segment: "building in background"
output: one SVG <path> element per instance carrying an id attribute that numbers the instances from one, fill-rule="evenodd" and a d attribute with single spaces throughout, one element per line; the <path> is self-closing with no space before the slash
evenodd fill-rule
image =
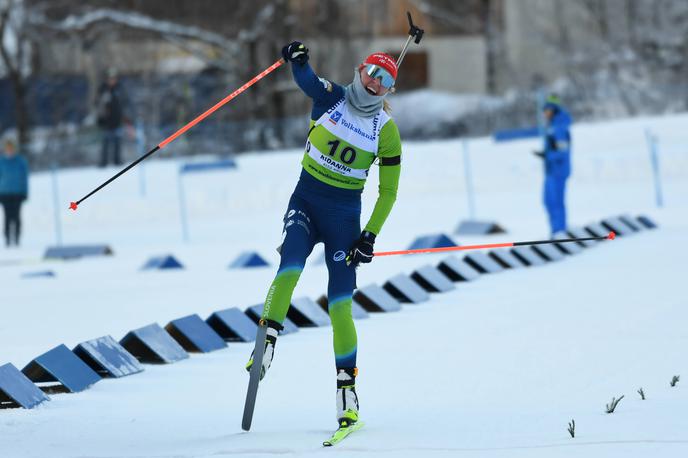
<path id="1" fill-rule="evenodd" d="M 119 68 L 122 82 L 135 102 L 133 121 L 142 126 L 144 135 L 155 139 L 176 127 L 276 60 L 283 45 L 297 38 L 309 45 L 315 70 L 345 85 L 351 80 L 354 66 L 369 52 L 380 49 L 396 56 L 407 38 L 407 9 L 426 33 L 421 46 L 412 45 L 397 80 L 400 96 L 424 87 L 459 105 L 462 127 L 439 130 L 445 134 L 484 135 L 497 128 L 516 127 L 532 117 L 536 90 L 544 88 L 561 93 L 578 119 L 613 117 L 685 110 L 688 104 L 687 66 L 688 2 L 677 0 L 662 2 L 637 2 L 633 0 L 261 0 L 250 1 L 182 0 L 0 0 L 0 47 L 0 98 L 0 132 L 17 128 L 20 143 L 26 143 L 31 130 L 30 157 L 48 164 L 50 154 L 60 154 L 59 160 L 75 164 L 98 143 L 90 126 L 95 126 L 94 104 L 99 83 L 108 67 Z M 299 145 L 302 117 L 309 109 L 286 72 L 276 72 L 232 103 L 232 110 L 221 110 L 173 148 L 181 154 L 222 149 L 221 153 Z M 466 93 L 486 103 L 464 104 Z M 125 161 L 137 153 L 130 145 L 125 146 Z M 434 135 L 438 132 L 408 132 L 404 135 Z"/>
<path id="2" fill-rule="evenodd" d="M 167 2 L 123 0 L 118 2 L 94 1 L 85 3 L 93 8 L 102 5 L 100 10 L 72 21 L 73 34 L 66 34 L 41 46 L 38 57 L 43 74 L 85 75 L 94 80 L 109 66 L 116 66 L 123 74 L 170 73 L 197 73 L 216 65 L 221 53 L 216 48 L 239 46 L 253 40 L 249 39 L 251 22 L 260 20 L 260 5 L 275 16 L 286 16 L 284 25 L 276 29 L 256 31 L 256 40 L 282 41 L 297 38 L 307 41 L 319 62 L 324 61 L 328 71 L 343 79 L 349 78 L 347 59 L 354 65 L 352 51 L 363 56 L 374 50 L 384 50 L 394 55 L 398 54 L 406 40 L 408 28 L 406 11 L 411 11 L 416 21 L 427 31 L 421 47 L 412 47 L 404 64 L 404 77 L 400 83 L 401 88 L 409 89 L 422 87 L 453 92 L 483 93 L 489 91 L 486 29 L 481 19 L 484 15 L 485 4 L 502 4 L 503 0 L 495 2 L 466 1 L 459 12 L 446 13 L 442 7 L 428 2 L 405 0 L 332 0 L 328 1 L 292 0 L 281 2 L 252 2 L 250 12 L 239 2 L 217 2 L 205 0 L 190 2 L 176 2 L 172 8 Z M 55 9 L 53 15 L 65 24 L 69 14 L 68 1 L 59 9 Z M 174 33 L 167 24 L 182 24 L 188 28 Z M 88 28 L 95 30 L 88 38 L 77 38 L 73 35 L 88 35 Z M 433 2 L 451 7 L 457 2 Z M 84 3 L 74 1 L 74 11 Z M 117 12 L 108 18 L 104 11 Z"/>

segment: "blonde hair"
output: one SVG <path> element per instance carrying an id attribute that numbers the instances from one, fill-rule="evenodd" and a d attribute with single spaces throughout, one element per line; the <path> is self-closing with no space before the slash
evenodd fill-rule
<path id="1" fill-rule="evenodd" d="M 392 111 L 390 103 L 385 99 L 383 101 L 383 109 L 387 114 L 391 116 Z"/>

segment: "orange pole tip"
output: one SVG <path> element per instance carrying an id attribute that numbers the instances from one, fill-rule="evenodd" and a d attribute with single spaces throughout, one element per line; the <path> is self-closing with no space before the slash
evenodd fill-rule
<path id="1" fill-rule="evenodd" d="M 614 240 L 616 236 L 615 232 L 611 231 L 611 233 L 610 231 L 607 237 L 610 240 Z"/>
<path id="2" fill-rule="evenodd" d="M 70 202 L 70 204 L 69 208 L 74 211 L 76 211 L 78 207 L 78 204 L 75 202 Z"/>

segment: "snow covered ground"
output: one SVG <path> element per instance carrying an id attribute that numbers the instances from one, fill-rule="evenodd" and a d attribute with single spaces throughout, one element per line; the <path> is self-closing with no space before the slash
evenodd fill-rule
<path id="1" fill-rule="evenodd" d="M 358 322 L 361 414 L 367 426 L 331 450 L 320 445 L 336 425 L 331 331 L 327 328 L 307 329 L 280 339 L 274 363 L 260 390 L 252 431 L 244 434 L 240 426 L 247 376 L 243 368 L 252 344 L 231 343 L 227 349 L 164 366 L 146 366 L 144 373 L 116 380 L 106 378 L 81 394 L 58 394 L 34 410 L 0 410 L 0 457 L 96 457 L 339 456 L 612 457 L 679 456 L 688 453 L 688 392 L 681 381 L 673 388 L 668 385 L 673 374 L 688 378 L 685 282 L 688 236 L 688 115 L 575 126 L 574 135 L 574 174 L 569 184 L 568 207 L 573 227 L 623 213 L 646 214 L 660 223 L 660 229 L 606 243 L 555 264 L 489 275 L 394 314 L 377 314 Z M 131 329 L 197 312 L 203 319 L 215 310 L 261 304 L 275 268 L 241 271 L 226 267 L 242 250 L 257 250 L 275 265 L 283 212 L 299 172 L 300 151 L 240 156 L 237 170 L 184 176 L 190 219 L 190 244 L 182 241 L 178 205 L 178 161 L 162 157 L 145 165 L 146 194 L 141 196 L 139 171 L 133 171 L 82 204 L 77 213 L 67 212 L 68 201 L 78 199 L 116 171 L 91 168 L 64 170 L 58 176 L 63 243 L 108 243 L 116 256 L 68 262 L 41 261 L 44 248 L 55 243 L 51 174 L 35 174 L 31 181 L 31 198 L 24 210 L 25 235 L 22 249 L 0 251 L 0 364 L 10 362 L 21 369 L 33 358 L 61 343 L 71 348 L 82 341 L 108 334 L 119 340 Z M 379 251 L 405 248 L 417 235 L 451 231 L 467 214 L 461 141 L 405 143 L 402 181 L 397 205 L 378 240 Z M 457 238 L 461 244 L 540 239 L 548 233 L 541 201 L 541 163 L 531 153 L 538 141 L 495 144 L 489 139 L 470 140 L 478 218 L 496 220 L 510 231 L 504 236 Z M 442 255 L 379 258 L 359 270 L 359 284 L 382 283 L 393 275 L 442 260 Z M 659 137 L 665 208 L 655 209 L 651 169 L 643 130 L 648 127 Z M 326 290 L 326 267 L 314 262 L 308 266 L 294 295 L 316 298 Z M 172 272 L 140 272 L 140 268 L 150 256 L 173 253 L 187 268 Z M 376 198 L 376 173 L 372 173 L 364 198 L 364 221 Z M 56 279 L 22 279 L 22 273 L 52 269 Z M 604 414 L 605 403 L 625 394 L 614 415 Z M 577 438 L 569 438 L 566 423 L 575 418 Z M 636 392 L 641 386 L 648 397 L 643 402 Z"/>

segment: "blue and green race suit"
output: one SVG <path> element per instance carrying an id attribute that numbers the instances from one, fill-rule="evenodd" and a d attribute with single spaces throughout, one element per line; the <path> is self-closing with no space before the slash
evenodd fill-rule
<path id="1" fill-rule="evenodd" d="M 345 262 L 347 252 L 360 235 L 361 195 L 370 168 L 376 161 L 379 165 L 379 195 L 372 214 L 364 229 L 378 235 L 392 208 L 396 198 L 401 166 L 401 143 L 397 127 L 389 115 L 382 110 L 372 118 L 361 118 L 348 111 L 345 95 L 345 88 L 317 76 L 308 64 L 292 63 L 292 70 L 296 83 L 313 101 L 309 131 L 299 181 L 290 199 L 284 221 L 281 259 L 277 274 L 269 289 L 264 306 L 263 317 L 281 323 L 286 317 L 293 292 L 307 259 L 316 243 L 323 242 L 329 276 L 327 295 L 329 312 L 333 329 L 335 363 L 338 368 L 356 367 L 357 337 L 351 312 L 353 291 L 356 287 L 356 269 Z"/>

